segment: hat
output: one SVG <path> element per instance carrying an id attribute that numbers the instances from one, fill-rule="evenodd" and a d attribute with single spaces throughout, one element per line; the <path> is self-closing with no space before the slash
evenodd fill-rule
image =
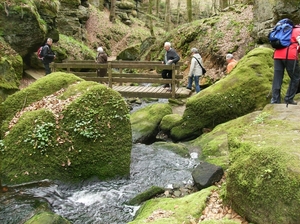
<path id="1" fill-rule="evenodd" d="M 193 53 L 198 53 L 198 49 L 196 48 L 192 48 L 191 51 Z"/>
<path id="2" fill-rule="evenodd" d="M 103 48 L 102 47 L 98 47 L 97 50 L 97 52 L 102 53 L 103 53 Z"/>
<path id="3" fill-rule="evenodd" d="M 231 54 L 227 54 L 226 56 L 226 60 L 232 59 L 233 57 L 233 55 Z"/>

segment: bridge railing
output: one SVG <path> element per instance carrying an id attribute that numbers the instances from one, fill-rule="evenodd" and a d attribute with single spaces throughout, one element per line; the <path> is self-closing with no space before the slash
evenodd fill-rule
<path id="1" fill-rule="evenodd" d="M 183 80 L 183 75 L 180 75 L 180 67 L 184 63 L 180 62 L 176 63 L 178 64 L 166 65 L 161 63 L 161 61 L 110 61 L 107 63 L 96 63 L 92 60 L 84 60 L 80 61 L 76 60 L 68 60 L 61 63 L 51 63 L 52 71 L 62 70 L 66 70 L 66 72 L 74 74 L 86 80 L 107 83 L 111 89 L 114 83 L 148 83 L 167 84 L 171 84 L 171 89 L 172 97 L 175 97 L 175 90 L 176 86 L 179 87 L 180 80 Z M 172 70 L 172 79 L 163 79 L 160 74 L 156 74 L 148 71 L 154 70 L 158 70 L 160 71 L 165 69 L 168 70 Z M 107 76 L 101 77 L 97 77 L 96 69 L 107 69 Z M 140 70 L 147 71 L 142 73 L 133 73 L 125 72 L 131 69 L 135 69 Z"/>

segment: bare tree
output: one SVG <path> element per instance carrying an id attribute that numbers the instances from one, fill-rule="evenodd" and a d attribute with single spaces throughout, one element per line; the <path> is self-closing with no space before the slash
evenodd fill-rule
<path id="1" fill-rule="evenodd" d="M 170 31 L 171 19 L 171 11 L 170 4 L 170 0 L 166 0 L 165 15 L 165 27 L 166 31 Z"/>
<path id="2" fill-rule="evenodd" d="M 157 15 L 159 14 L 159 10 L 160 0 L 155 0 L 156 16 Z"/>
<path id="3" fill-rule="evenodd" d="M 154 36 L 153 26 L 152 15 L 152 9 L 154 4 L 154 0 L 149 0 L 148 11 L 149 27 L 151 35 L 152 36 Z"/>
<path id="4" fill-rule="evenodd" d="M 180 7 L 181 3 L 180 5 L 181 2 L 182 1 L 178 0 L 177 7 L 177 24 L 181 23 L 180 22 L 179 19 L 180 21 Z"/>
<path id="5" fill-rule="evenodd" d="M 116 0 L 111 0 L 111 2 L 110 15 L 109 20 L 114 23 L 115 23 L 116 18 L 115 17 L 116 2 Z"/>
<path id="6" fill-rule="evenodd" d="M 192 0 L 188 0 L 186 1 L 187 5 L 187 12 L 188 22 L 192 22 Z"/>
<path id="7" fill-rule="evenodd" d="M 220 9 L 223 9 L 229 6 L 229 1 L 227 0 L 220 0 L 219 3 Z"/>

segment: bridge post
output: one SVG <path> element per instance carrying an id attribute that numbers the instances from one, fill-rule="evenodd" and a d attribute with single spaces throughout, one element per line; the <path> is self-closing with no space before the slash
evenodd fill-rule
<path id="1" fill-rule="evenodd" d="M 112 88 L 112 67 L 111 62 L 108 62 L 108 77 L 109 87 Z"/>
<path id="2" fill-rule="evenodd" d="M 172 94 L 172 98 L 175 98 L 175 84 L 176 86 L 175 77 L 176 77 L 175 70 L 175 65 L 173 62 L 172 67 L 172 81 L 171 88 Z"/>

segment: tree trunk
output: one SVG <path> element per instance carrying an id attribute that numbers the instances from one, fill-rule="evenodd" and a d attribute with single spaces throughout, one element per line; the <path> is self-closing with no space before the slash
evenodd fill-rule
<path id="1" fill-rule="evenodd" d="M 221 10 L 229 6 L 228 0 L 220 0 L 219 2 L 220 8 Z"/>
<path id="2" fill-rule="evenodd" d="M 177 26 L 180 22 L 180 7 L 181 3 L 180 5 L 181 0 L 178 0 L 177 9 Z"/>
<path id="3" fill-rule="evenodd" d="M 159 13 L 159 10 L 160 0 L 155 0 L 156 6 L 155 4 L 156 11 L 156 15 L 160 14 Z"/>
<path id="4" fill-rule="evenodd" d="M 191 0 L 187 0 L 186 4 L 187 2 L 187 12 L 188 22 L 192 22 L 192 1 Z"/>
<path id="5" fill-rule="evenodd" d="M 153 14 L 152 16 L 152 11 L 154 0 L 149 0 L 148 12 L 149 26 L 150 32 L 152 37 L 153 35 L 154 37 L 153 23 L 152 18 Z"/>
<path id="6" fill-rule="evenodd" d="M 170 4 L 170 0 L 166 0 L 166 4 L 165 17 L 165 27 L 166 31 L 170 31 L 171 19 L 171 15 Z"/>
<path id="7" fill-rule="evenodd" d="M 109 20 L 113 23 L 115 23 L 116 18 L 115 17 L 115 12 L 116 4 L 116 0 L 111 0 L 111 2 L 110 15 Z"/>

